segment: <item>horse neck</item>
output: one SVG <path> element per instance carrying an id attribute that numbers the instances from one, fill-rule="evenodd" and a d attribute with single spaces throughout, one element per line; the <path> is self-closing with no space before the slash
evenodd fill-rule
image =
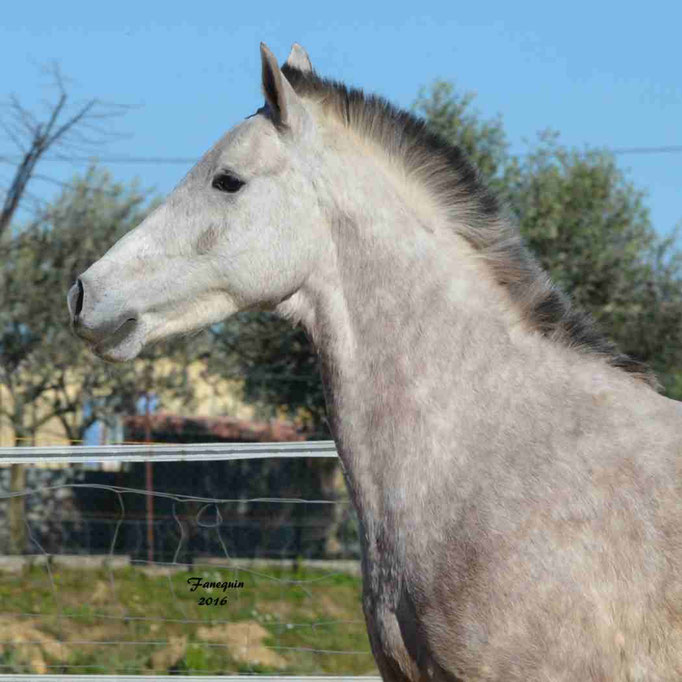
<path id="1" fill-rule="evenodd" d="M 482 373 L 496 370 L 489 358 L 508 356 L 509 337 L 504 328 L 516 321 L 503 293 L 467 243 L 449 227 L 426 213 L 420 215 L 388 190 L 361 198 L 357 205 L 335 213 L 327 260 L 283 312 L 299 319 L 312 337 L 322 359 L 323 377 L 333 433 L 352 488 L 360 485 L 357 481 L 385 481 L 389 471 L 400 477 L 400 467 L 395 465 L 396 457 L 403 458 L 405 452 L 415 453 L 440 437 L 450 440 L 459 413 L 452 397 L 471 402 L 471 389 L 480 379 Z"/>
<path id="2" fill-rule="evenodd" d="M 656 404 L 650 391 L 599 358 L 581 354 L 529 330 L 507 292 L 469 244 L 437 212 L 421 211 L 387 186 L 372 186 L 381 173 L 363 174 L 354 170 L 358 183 L 343 195 L 357 198 L 354 206 L 331 204 L 326 254 L 302 289 L 279 307 L 279 313 L 302 322 L 320 354 L 329 416 L 348 486 L 361 522 L 365 556 L 381 556 L 382 526 L 403 529 L 393 535 L 394 553 L 402 552 L 408 536 L 417 537 L 432 523 L 427 515 L 446 508 L 453 514 L 476 496 L 482 480 L 505 486 L 505 462 L 529 451 L 528 478 L 533 477 L 532 463 L 560 451 L 570 453 L 575 449 L 576 433 L 603 432 L 605 451 L 616 438 L 619 424 L 635 415 L 615 413 L 608 404 Z M 537 443 L 553 443 L 549 450 L 538 449 Z M 604 406 L 597 415 L 595 405 Z"/>
<path id="3" fill-rule="evenodd" d="M 621 417 L 608 407 L 610 400 L 622 405 L 654 400 L 638 393 L 634 402 L 632 379 L 596 357 L 584 355 L 530 332 L 505 289 L 495 281 L 487 265 L 451 225 L 385 191 L 363 196 L 358 184 L 356 206 L 332 207 L 325 254 L 304 286 L 278 309 L 286 316 L 299 320 L 312 338 L 321 358 L 328 415 L 352 500 L 359 517 L 366 574 L 371 566 L 373 584 L 385 584 L 380 572 L 400 563 L 406 552 L 428 553 L 434 514 L 447 513 L 453 518 L 480 494 L 481 482 L 503 488 L 511 484 L 505 474 L 507 463 L 529 452 L 528 464 L 518 465 L 514 486 L 533 478 L 535 466 L 543 466 L 546 458 L 575 450 L 576 434 L 602 432 L 603 454 L 617 438 Z M 604 408 L 594 413 L 600 399 Z M 359 178 L 369 186 L 372 178 Z M 552 443 L 547 450 L 537 446 Z"/>

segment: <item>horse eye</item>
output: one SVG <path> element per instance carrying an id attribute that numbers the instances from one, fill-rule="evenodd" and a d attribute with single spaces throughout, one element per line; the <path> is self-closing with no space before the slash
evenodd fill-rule
<path id="1" fill-rule="evenodd" d="M 238 191 L 245 183 L 229 173 L 222 173 L 216 176 L 215 176 L 212 182 L 212 187 L 223 192 L 233 193 Z"/>

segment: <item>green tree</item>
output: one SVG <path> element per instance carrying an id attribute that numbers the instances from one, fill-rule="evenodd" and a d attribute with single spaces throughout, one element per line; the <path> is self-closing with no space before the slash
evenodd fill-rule
<path id="1" fill-rule="evenodd" d="M 272 418 L 283 412 L 303 427 L 309 439 L 331 439 L 326 416 L 325 404 L 317 357 L 305 332 L 270 313 L 256 313 L 242 313 L 213 328 L 213 349 L 204 356 L 209 374 L 225 372 L 230 376 L 244 379 L 244 398 L 256 405 L 261 416 Z M 348 499 L 337 461 L 332 459 L 310 459 L 288 462 L 284 468 L 279 462 L 258 463 L 261 477 L 275 476 L 286 481 L 292 496 L 331 499 Z M 350 542 L 356 527 L 349 505 L 320 505 L 313 514 L 318 524 L 309 525 L 310 510 L 304 505 L 294 505 L 289 518 L 294 525 L 294 545 L 296 549 L 312 541 L 319 543 L 319 551 L 326 556 L 336 556 L 344 544 Z"/>
<path id="2" fill-rule="evenodd" d="M 135 186 L 127 187 L 113 182 L 108 173 L 93 168 L 82 178 L 76 178 L 38 220 L 8 237 L 6 232 L 0 246 L 0 418 L 12 427 L 16 445 L 30 445 L 38 430 L 51 420 L 59 419 L 69 439 L 79 441 L 93 422 L 116 413 L 134 413 L 137 398 L 152 387 L 157 394 L 192 394 L 186 379 L 183 342 L 179 341 L 149 350 L 134 364 L 117 366 L 109 365 L 91 355 L 70 331 L 64 296 L 73 280 L 123 234 L 140 222 L 145 215 L 144 196 Z M 10 553 L 22 553 L 26 545 L 25 521 L 29 511 L 34 521 L 48 515 L 54 501 L 47 498 L 55 491 L 41 491 L 41 495 L 15 496 L 10 501 L 8 523 L 0 525 L 9 529 L 8 535 L 0 540 L 8 540 Z M 6 486 L 13 491 L 23 491 L 27 482 L 46 484 L 40 470 L 13 464 L 8 476 L 0 476 L 0 488 Z M 174 371 L 158 377 L 156 358 L 170 354 L 175 360 Z M 58 472 L 52 483 L 65 483 L 77 474 Z"/>
<path id="3" fill-rule="evenodd" d="M 75 179 L 46 211 L 43 219 L 4 242 L 0 273 L 3 283 L 0 299 L 0 383 L 9 397 L 0 407 L 0 415 L 12 425 L 17 444 L 26 444 L 47 420 L 59 419 L 69 438 L 78 441 L 93 422 L 110 414 L 134 412 L 137 398 L 152 386 L 162 399 L 164 392 L 189 396 L 191 392 L 184 372 L 189 351 L 183 339 L 147 350 L 136 364 L 110 365 L 94 357 L 70 331 L 65 301 L 66 292 L 74 279 L 119 238 L 143 219 L 145 198 L 135 185 L 129 187 L 113 182 L 108 172 L 91 168 L 84 177 Z M 168 354 L 176 360 L 177 372 L 168 376 L 155 374 L 154 360 Z"/>
<path id="4" fill-rule="evenodd" d="M 658 374 L 667 395 L 680 397 L 677 370 L 682 360 L 682 298 L 680 253 L 675 251 L 675 238 L 661 239 L 652 226 L 648 210 L 644 204 L 645 194 L 629 182 L 611 154 L 603 150 L 578 150 L 561 147 L 556 133 L 543 132 L 526 156 L 509 160 L 503 176 L 503 192 L 507 205 L 529 246 L 556 283 L 569 293 L 576 305 L 590 312 L 600 327 L 624 352 L 650 364 Z"/>
<path id="5" fill-rule="evenodd" d="M 244 398 L 258 406 L 258 411 L 263 417 L 272 418 L 280 411 L 288 413 L 289 417 L 297 419 L 312 438 L 329 438 L 323 392 L 318 366 L 318 361 L 311 343 L 302 328 L 295 327 L 271 313 L 239 313 L 212 329 L 213 343 L 212 350 L 204 356 L 210 373 L 221 373 L 244 379 Z"/>
<path id="6" fill-rule="evenodd" d="M 495 190 L 501 190 L 501 177 L 508 160 L 508 146 L 501 116 L 485 121 L 472 106 L 475 98 L 475 92 L 458 93 L 452 83 L 441 80 L 435 80 L 428 89 L 422 87 L 412 107 L 413 112 L 425 120 L 430 130 L 451 144 L 459 147 L 476 167 L 484 181 Z"/>

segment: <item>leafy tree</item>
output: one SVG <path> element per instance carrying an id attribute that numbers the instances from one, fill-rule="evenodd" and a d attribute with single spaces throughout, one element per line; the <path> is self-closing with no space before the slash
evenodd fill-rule
<path id="1" fill-rule="evenodd" d="M 0 413 L 13 427 L 18 444 L 29 438 L 47 421 L 58 418 L 69 438 L 78 441 L 93 422 L 112 412 L 134 413 L 136 400 L 153 385 L 155 392 L 190 393 L 183 371 L 187 364 L 186 345 L 182 340 L 147 350 L 136 364 L 110 365 L 94 357 L 70 331 L 64 296 L 74 279 L 119 238 L 145 218 L 144 196 L 135 185 L 128 187 L 113 181 L 107 172 L 91 168 L 86 175 L 67 186 L 37 225 L 22 231 L 4 246 L 6 256 L 0 266 L 4 284 L 0 309 L 0 382 L 11 399 L 0 407 Z M 154 360 L 168 354 L 178 361 L 179 372 L 165 377 L 154 374 Z M 85 418 L 83 408 L 86 402 L 89 406 Z"/>
<path id="2" fill-rule="evenodd" d="M 500 116 L 489 120 L 482 119 L 479 113 L 471 108 L 476 95 L 472 92 L 458 93 L 451 82 L 436 79 L 429 88 L 421 88 L 412 108 L 414 113 L 426 121 L 430 130 L 452 144 L 459 147 L 476 167 L 487 184 L 497 190 L 501 189 L 500 177 L 506 165 L 508 156 L 508 145 Z"/>
<path id="3" fill-rule="evenodd" d="M 213 345 L 204 357 L 209 375 L 219 373 L 244 380 L 244 398 L 257 406 L 261 416 L 271 418 L 283 413 L 300 424 L 309 439 L 327 439 L 331 437 L 327 423 L 323 391 L 318 369 L 318 360 L 304 331 L 270 313 L 251 313 L 238 314 L 212 329 Z M 256 463 L 263 480 L 274 475 L 291 491 L 289 495 L 339 500 L 346 494 L 341 482 L 338 461 L 329 459 L 291 461 L 283 469 L 279 462 Z M 295 530 L 294 547 L 304 546 L 304 535 L 320 543 L 319 550 L 328 556 L 335 556 L 341 547 L 339 540 L 352 534 L 355 527 L 349 506 L 343 505 L 321 505 L 314 513 L 319 526 L 307 527 L 305 520 L 311 512 L 305 505 L 295 505 L 288 513 Z"/>
<path id="4" fill-rule="evenodd" d="M 141 221 L 145 215 L 144 196 L 135 185 L 129 187 L 113 182 L 108 173 L 91 167 L 86 175 L 66 187 L 41 220 L 3 240 L 0 250 L 0 383 L 0 418 L 12 426 L 16 445 L 29 445 L 38 430 L 51 420 L 59 420 L 68 438 L 78 442 L 91 424 L 114 413 L 134 413 L 137 399 L 152 387 L 162 401 L 165 395 L 181 395 L 190 400 L 192 393 L 185 372 L 190 352 L 182 340 L 147 350 L 135 364 L 110 365 L 94 357 L 70 331 L 65 299 L 66 291 L 76 277 L 122 235 Z M 23 497 L 14 497 L 10 506 L 10 550 L 21 553 L 25 543 Z M 25 468 L 14 464 L 10 473 L 11 490 L 24 490 L 26 482 Z M 31 495 L 32 515 L 49 508 L 46 500 Z M 175 362 L 166 364 L 167 371 L 159 372 L 158 358 L 169 355 Z"/>
<path id="5" fill-rule="evenodd" d="M 603 331 L 616 342 L 623 351 L 650 364 L 658 373 L 666 393 L 680 397 L 677 370 L 682 360 L 682 319 L 681 254 L 674 250 L 675 238 L 660 239 L 652 226 L 648 210 L 644 204 L 645 194 L 633 186 L 617 166 L 613 155 L 603 150 L 569 150 L 559 145 L 557 133 L 543 132 L 527 156 L 510 160 L 503 176 L 504 193 L 509 208 L 528 244 L 557 284 L 570 294 L 575 304 L 592 313 Z"/>
<path id="6" fill-rule="evenodd" d="M 205 355 L 209 373 L 221 373 L 244 379 L 244 399 L 258 405 L 262 416 L 271 418 L 281 411 L 296 419 L 313 438 L 330 438 L 326 422 L 324 398 L 318 367 L 318 361 L 311 344 L 302 328 L 295 327 L 272 313 L 241 313 L 212 328 L 213 342 L 212 350 Z"/>

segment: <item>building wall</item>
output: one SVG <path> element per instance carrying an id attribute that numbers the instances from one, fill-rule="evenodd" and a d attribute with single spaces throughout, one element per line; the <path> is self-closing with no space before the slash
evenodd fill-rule
<path id="1" fill-rule="evenodd" d="M 254 415 L 254 407 L 243 403 L 241 396 L 241 382 L 206 375 L 204 364 L 198 361 L 189 366 L 188 373 L 194 388 L 195 396 L 192 407 L 185 406 L 181 400 L 166 400 L 161 407 L 162 411 L 180 414 L 190 414 L 197 417 L 232 416 L 241 419 L 252 419 Z M 38 429 L 34 439 L 26 442 L 27 445 L 63 445 L 68 443 L 65 429 L 59 420 L 55 418 L 48 421 Z M 0 417 L 0 446 L 8 447 L 15 445 L 15 435 L 11 424 L 7 418 Z M 11 408 L 11 397 L 5 386 L 0 385 L 0 407 Z M 155 372 L 159 375 L 171 370 L 173 366 L 169 360 L 160 360 L 155 367 Z M 49 394 L 35 404 L 35 415 L 38 420 L 45 414 L 45 398 L 50 399 Z"/>

